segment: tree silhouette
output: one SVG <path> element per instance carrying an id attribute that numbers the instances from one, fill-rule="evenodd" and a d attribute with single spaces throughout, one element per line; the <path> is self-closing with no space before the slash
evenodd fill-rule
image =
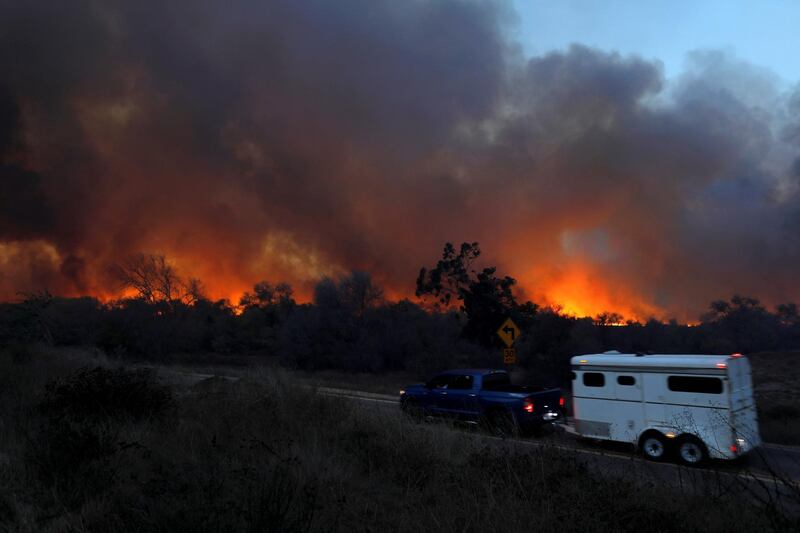
<path id="1" fill-rule="evenodd" d="M 110 274 L 125 288 L 130 288 L 136 291 L 138 298 L 150 303 L 162 302 L 170 305 L 174 302 L 179 301 L 187 304 L 191 304 L 206 298 L 204 288 L 201 282 L 195 278 L 190 278 L 185 281 L 178 275 L 177 271 L 164 255 L 138 253 L 130 255 L 111 267 Z"/>
<path id="2" fill-rule="evenodd" d="M 595 324 L 599 326 L 607 326 L 621 324 L 624 318 L 621 314 L 614 312 L 610 312 L 606 311 L 597 315 L 595 319 Z"/>
<path id="3" fill-rule="evenodd" d="M 770 313 L 757 299 L 739 295 L 734 295 L 730 301 L 718 300 L 711 303 L 708 312 L 702 315 L 701 320 L 708 328 L 711 333 L 711 338 L 707 341 L 714 351 L 723 353 L 734 351 L 748 352 L 759 349 L 769 349 L 774 345 L 778 335 L 779 317 Z M 791 315 L 790 306 L 785 309 Z"/>
<path id="4" fill-rule="evenodd" d="M 478 342 L 486 346 L 496 344 L 494 333 L 504 319 L 510 316 L 523 323 L 531 319 L 538 309 L 531 301 L 519 306 L 512 290 L 516 283 L 515 279 L 509 276 L 501 277 L 496 276 L 496 267 L 487 267 L 477 271 L 471 267 L 481 253 L 478 242 L 469 243 L 464 242 L 457 253 L 452 243 L 445 243 L 442 256 L 433 269 L 422 268 L 417 279 L 415 295 L 421 298 L 429 296 L 436 298 L 436 306 L 448 308 L 455 305 L 467 315 L 468 320 L 462 332 L 464 337 Z"/>
<path id="5" fill-rule="evenodd" d="M 331 310 L 340 310 L 353 317 L 361 318 L 368 309 L 381 305 L 384 301 L 384 294 L 382 289 L 373 283 L 370 274 L 362 271 L 353 271 L 348 275 L 335 280 L 328 278 L 324 278 L 315 286 L 314 295 L 314 303 L 319 307 Z"/>
<path id="6" fill-rule="evenodd" d="M 787 303 L 783 304 L 776 305 L 776 312 L 778 319 L 783 326 L 792 327 L 800 326 L 800 312 L 798 311 L 798 307 L 796 303 Z"/>
<path id="7" fill-rule="evenodd" d="M 279 305 L 292 305 L 294 304 L 292 287 L 287 283 L 279 283 L 274 285 L 266 281 L 262 281 L 254 285 L 253 292 L 245 292 L 241 298 L 239 304 L 242 308 L 257 307 L 264 308 Z"/>

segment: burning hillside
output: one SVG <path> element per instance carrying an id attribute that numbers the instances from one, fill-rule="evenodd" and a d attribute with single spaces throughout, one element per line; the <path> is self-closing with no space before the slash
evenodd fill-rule
<path id="1" fill-rule="evenodd" d="M 581 47 L 525 58 L 509 35 L 513 17 L 503 2 L 290 1 L 240 2 L 2 2 L 0 9 L 0 286 L 0 299 L 43 288 L 62 294 L 118 295 L 108 268 L 137 251 L 166 254 L 180 272 L 203 280 L 211 296 L 236 299 L 258 279 L 290 282 L 301 297 L 318 278 L 358 269 L 371 272 L 393 297 L 412 296 L 415 272 L 436 257 L 443 241 L 479 240 L 490 263 L 517 279 L 526 296 L 580 315 L 610 310 L 632 317 L 695 319 L 710 300 L 737 292 L 755 295 L 772 304 L 800 298 L 796 277 L 800 264 L 800 96 L 758 68 L 717 52 L 696 53 L 680 80 L 665 80 L 659 62 Z"/>

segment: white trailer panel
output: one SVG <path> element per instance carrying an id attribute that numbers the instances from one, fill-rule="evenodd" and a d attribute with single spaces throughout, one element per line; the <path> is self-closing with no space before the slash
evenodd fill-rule
<path id="1" fill-rule="evenodd" d="M 641 448 L 652 458 L 661 458 L 647 452 L 664 454 L 673 444 L 684 462 L 692 463 L 696 455 L 730 459 L 747 452 L 761 443 L 753 397 L 749 363 L 746 358 L 736 354 L 729 356 L 707 355 L 654 355 L 620 354 L 615 352 L 573 357 L 571 361 L 573 372 L 573 402 L 576 433 L 588 437 L 633 443 Z"/>

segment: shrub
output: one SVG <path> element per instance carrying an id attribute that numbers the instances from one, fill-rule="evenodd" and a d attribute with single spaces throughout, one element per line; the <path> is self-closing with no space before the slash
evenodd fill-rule
<path id="1" fill-rule="evenodd" d="M 84 368 L 46 384 L 44 396 L 34 409 L 36 416 L 31 424 L 24 456 L 33 473 L 62 506 L 77 508 L 89 498 L 102 493 L 115 480 L 118 471 L 117 456 L 119 452 L 139 445 L 121 442 L 118 436 L 121 426 L 128 422 L 148 418 L 163 412 L 171 402 L 172 396 L 168 389 L 156 383 L 151 371 L 145 370 L 109 369 L 99 367 L 91 369 Z"/>
<path id="2" fill-rule="evenodd" d="M 96 421 L 77 422 L 64 419 L 44 419 L 35 424 L 25 454 L 25 460 L 41 483 L 50 489 L 59 502 L 69 508 L 79 507 L 87 498 L 100 494 L 116 478 L 116 471 L 112 463 L 113 456 L 123 447 L 117 442 L 116 433 L 113 427 Z"/>
<path id="3" fill-rule="evenodd" d="M 6 349 L 11 356 L 12 362 L 16 364 L 25 364 L 31 362 L 37 356 L 37 351 L 31 343 L 15 341 L 8 344 Z"/>
<path id="4" fill-rule="evenodd" d="M 45 397 L 37 407 L 40 413 L 53 419 L 65 417 L 69 419 L 82 418 L 94 418 L 107 416 L 137 419 L 159 414 L 170 404 L 172 397 L 169 389 L 156 383 L 153 372 L 147 369 L 131 370 L 96 367 L 92 369 L 83 368 L 65 378 L 47 383 Z"/>
<path id="5" fill-rule="evenodd" d="M 101 531 L 535 531 L 687 531 L 778 530 L 797 531 L 797 521 L 730 492 L 732 487 L 697 485 L 683 479 L 680 488 L 653 476 L 648 466 L 633 461 L 620 472 L 602 470 L 603 461 L 589 463 L 562 449 L 485 439 L 438 424 L 411 424 L 394 411 L 319 395 L 270 374 L 266 380 L 226 382 L 225 387 L 188 386 L 171 408 L 151 408 L 148 412 L 165 414 L 158 418 L 132 414 L 127 407 L 93 411 L 84 391 L 113 389 L 117 373 L 135 381 L 140 372 L 83 370 L 52 384 L 34 410 L 39 426 L 27 446 L 27 469 L 14 464 L 20 475 L 0 477 L 12 487 L 9 498 L 0 486 L 0 530 Z"/>

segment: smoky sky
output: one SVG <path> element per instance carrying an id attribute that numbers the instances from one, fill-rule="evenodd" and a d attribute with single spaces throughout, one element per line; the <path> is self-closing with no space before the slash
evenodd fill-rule
<path id="1" fill-rule="evenodd" d="M 507 2 L 356 0 L 326 1 L 2 2 L 0 12 L 0 297 L 46 288 L 56 293 L 112 296 L 116 289 L 106 273 L 113 262 L 137 251 L 166 253 L 183 273 L 203 279 L 213 297 L 233 297 L 260 279 L 290 281 L 302 294 L 318 278 L 357 269 L 370 271 L 396 298 L 411 295 L 417 269 L 435 262 L 444 242 L 480 241 L 486 262 L 519 279 L 524 296 L 579 312 L 620 311 L 631 316 L 694 320 L 711 300 L 743 292 L 771 304 L 800 299 L 796 275 L 800 266 L 800 91 L 760 68 L 715 50 L 693 53 L 680 80 L 665 80 L 659 63 L 575 44 L 568 49 L 526 58 L 511 37 L 515 16 Z"/>

